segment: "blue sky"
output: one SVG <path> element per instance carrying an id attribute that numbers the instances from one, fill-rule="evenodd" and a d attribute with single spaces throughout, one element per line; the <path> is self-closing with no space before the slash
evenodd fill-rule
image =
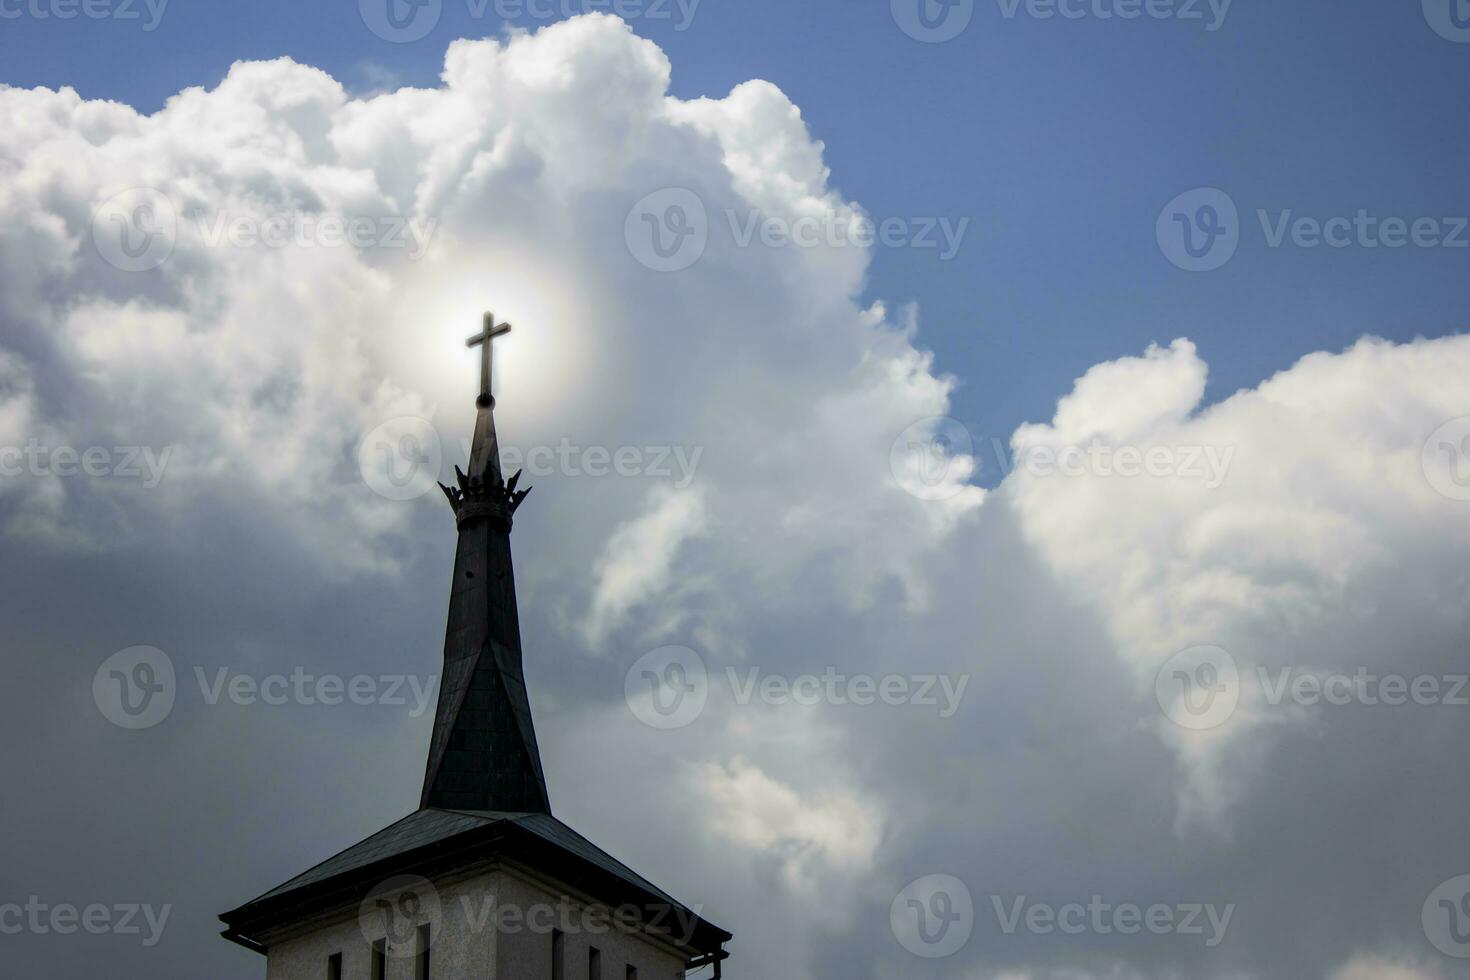
<path id="1" fill-rule="evenodd" d="M 746 78 L 770 79 L 792 98 L 826 148 L 835 186 L 878 218 L 970 220 L 958 254 L 944 262 L 936 249 L 878 248 L 872 268 L 869 298 L 921 305 L 921 340 L 962 383 L 953 412 L 981 441 L 1050 415 L 1056 399 L 1090 365 L 1187 334 L 1212 367 L 1207 401 L 1255 384 L 1309 351 L 1342 349 L 1367 332 L 1398 340 L 1463 330 L 1469 248 L 1269 247 L 1257 210 L 1327 219 L 1365 209 L 1378 217 L 1439 218 L 1470 213 L 1463 168 L 1470 146 L 1462 99 L 1470 74 L 1470 47 L 1435 34 L 1418 4 L 1361 0 L 1231 4 L 1222 18 L 1201 1 L 1198 18 L 1098 18 L 1096 6 L 1074 5 L 1083 18 L 1039 18 L 995 0 L 977 2 L 962 33 L 941 43 L 922 43 L 901 32 L 889 4 L 875 0 L 702 0 L 686 19 L 677 4 L 648 5 L 633 24 L 671 56 L 675 95 L 719 97 Z M 185 86 L 217 84 L 233 60 L 287 56 L 328 70 L 352 88 L 435 83 L 448 40 L 546 23 L 491 2 L 478 17 L 469 0 L 446 0 L 439 23 L 420 41 L 389 44 L 367 29 L 357 4 L 173 0 L 153 29 L 143 0 L 136 19 L 37 18 L 18 0 L 5 0 L 21 16 L 0 22 L 0 80 L 17 86 L 74 86 L 85 96 L 118 99 L 149 110 Z M 1164 259 L 1155 237 L 1155 218 L 1175 194 L 1210 185 L 1226 191 L 1240 208 L 1240 249 L 1224 267 L 1207 273 L 1183 272 Z M 544 10 L 587 9 L 575 0 L 554 0 Z"/>

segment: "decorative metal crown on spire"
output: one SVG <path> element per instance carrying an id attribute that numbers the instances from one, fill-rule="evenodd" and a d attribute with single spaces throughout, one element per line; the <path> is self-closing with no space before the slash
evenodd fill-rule
<path id="1" fill-rule="evenodd" d="M 520 470 L 507 481 L 501 475 L 493 414 L 495 402 L 492 391 L 493 339 L 511 331 L 511 325 L 504 323 L 497 325 L 493 313 L 485 313 L 481 332 L 467 339 L 467 347 L 481 347 L 481 387 L 476 401 L 477 417 L 467 474 L 455 467 L 457 487 L 440 485 L 455 513 L 459 526 L 472 518 L 489 517 L 509 530 L 513 514 L 531 488 L 517 491 Z"/>
<path id="2" fill-rule="evenodd" d="M 522 473 L 518 471 L 507 481 L 502 480 L 497 468 L 481 478 L 466 474 L 456 465 L 455 470 L 457 487 L 440 485 L 456 515 L 457 524 L 462 524 L 473 518 L 484 516 L 501 523 L 509 530 L 514 512 L 532 488 L 515 489 Z"/>

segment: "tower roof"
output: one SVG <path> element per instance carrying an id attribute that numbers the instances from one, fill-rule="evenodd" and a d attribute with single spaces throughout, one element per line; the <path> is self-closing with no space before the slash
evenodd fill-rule
<path id="1" fill-rule="evenodd" d="M 697 952 L 714 953 L 731 938 L 731 934 L 707 921 L 550 814 L 461 811 L 423 808 L 219 918 L 228 926 L 224 936 L 249 948 L 260 949 L 273 929 L 292 925 L 313 912 L 357 904 L 387 877 L 411 873 L 431 878 L 436 872 L 507 859 L 547 873 L 610 906 L 634 906 L 665 925 L 675 924 L 676 936 Z"/>

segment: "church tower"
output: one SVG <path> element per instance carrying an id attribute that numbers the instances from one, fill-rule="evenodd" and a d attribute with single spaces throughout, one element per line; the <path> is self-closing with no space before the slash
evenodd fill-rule
<path id="1" fill-rule="evenodd" d="M 459 528 L 439 694 L 419 810 L 223 916 L 225 938 L 267 956 L 267 980 L 671 980 L 710 965 L 718 978 L 731 934 L 712 925 L 552 816 L 524 677 L 510 544 L 513 515 L 529 491 L 501 474 L 491 389 L 493 339 L 511 329 L 486 314 L 481 332 L 467 342 L 481 349 L 481 387 L 468 472 L 456 468 L 456 486 L 443 487 Z"/>

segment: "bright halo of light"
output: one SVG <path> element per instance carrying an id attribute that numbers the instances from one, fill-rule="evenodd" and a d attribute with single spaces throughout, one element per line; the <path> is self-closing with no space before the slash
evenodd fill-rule
<path id="1" fill-rule="evenodd" d="M 480 332 L 483 314 L 493 312 L 497 323 L 510 322 L 513 331 L 495 340 L 493 389 L 498 403 L 498 415 L 550 421 L 573 410 L 577 392 L 585 390 L 584 373 L 595 360 L 596 341 L 589 329 L 589 314 L 571 284 L 528 267 L 527 263 L 505 264 L 488 258 L 478 263 L 439 268 L 417 278 L 398 293 L 385 323 L 387 343 L 381 349 L 383 367 L 391 383 L 419 394 L 455 424 L 457 407 L 468 425 L 479 382 L 479 351 L 466 347 L 466 339 Z"/>

